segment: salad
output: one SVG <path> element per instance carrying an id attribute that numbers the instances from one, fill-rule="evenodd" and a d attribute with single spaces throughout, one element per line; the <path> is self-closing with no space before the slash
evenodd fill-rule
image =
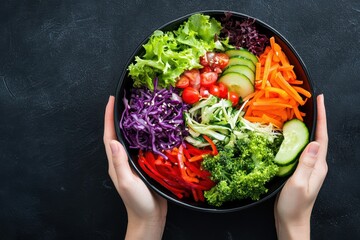
<path id="1" fill-rule="evenodd" d="M 257 30 L 254 19 L 235 20 L 229 12 L 218 20 L 202 13 L 192 15 L 175 30 L 164 32 L 157 29 L 143 46 L 145 53 L 141 56 L 136 56 L 134 62 L 129 65 L 128 72 L 134 82 L 128 100 L 125 96 L 123 100 L 125 108 L 119 123 L 122 133 L 130 148 L 138 150 L 138 163 L 142 170 L 178 198 L 189 198 L 218 207 L 227 202 L 245 199 L 257 200 L 268 191 L 266 184 L 276 177 L 290 175 L 296 165 L 299 152 L 304 148 L 309 139 L 309 132 L 303 120 L 306 114 L 300 110 L 312 94 L 302 87 L 303 82 L 296 77 L 294 68 L 273 36 L 268 37 Z"/>

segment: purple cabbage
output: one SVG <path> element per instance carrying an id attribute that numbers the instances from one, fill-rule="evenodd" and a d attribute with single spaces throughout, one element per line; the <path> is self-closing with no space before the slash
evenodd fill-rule
<path id="1" fill-rule="evenodd" d="M 135 149 L 150 150 L 162 156 L 166 159 L 168 158 L 161 152 L 164 150 L 171 149 L 182 144 L 183 138 L 187 133 L 185 129 L 185 123 L 183 119 L 183 111 L 188 110 L 188 105 L 182 102 L 181 97 L 175 92 L 174 88 L 170 86 L 170 89 L 157 89 L 157 79 L 154 80 L 154 92 L 146 88 L 133 88 L 131 92 L 130 103 L 125 96 L 123 100 L 124 102 L 125 108 L 120 121 L 120 127 L 126 140 L 129 144 L 129 147 Z"/>
<path id="2" fill-rule="evenodd" d="M 230 12 L 225 13 L 225 17 L 221 19 L 221 22 L 223 27 L 221 31 L 220 37 L 229 37 L 229 43 L 237 48 L 245 48 L 254 54 L 258 56 L 263 53 L 267 45 L 269 40 L 267 36 L 259 33 L 256 27 L 255 23 L 255 19 L 248 19 L 241 21 L 235 20 Z"/>

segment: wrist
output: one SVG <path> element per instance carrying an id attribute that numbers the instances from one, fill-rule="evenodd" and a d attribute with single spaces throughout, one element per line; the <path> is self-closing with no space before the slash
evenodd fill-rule
<path id="1" fill-rule="evenodd" d="M 130 240 L 134 239 L 139 240 L 143 239 L 150 240 L 157 240 L 161 239 L 164 231 L 166 221 L 166 217 L 156 217 L 149 219 L 142 218 L 142 219 L 135 217 L 128 216 L 128 222 L 126 236 L 125 240 Z"/>
<path id="2" fill-rule="evenodd" d="M 297 222 L 282 221 L 281 219 L 277 219 L 276 222 L 276 228 L 278 239 L 280 240 L 284 239 L 289 240 L 295 240 L 299 239 L 304 240 L 310 239 L 310 220 L 296 221 Z"/>

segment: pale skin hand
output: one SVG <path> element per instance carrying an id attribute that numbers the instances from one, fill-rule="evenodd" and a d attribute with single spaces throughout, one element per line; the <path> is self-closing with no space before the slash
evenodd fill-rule
<path id="1" fill-rule="evenodd" d="M 304 150 L 299 160 L 299 163 L 294 173 L 285 184 L 276 201 L 274 210 L 277 234 L 279 239 L 299 239 L 303 240 L 310 239 L 310 219 L 313 206 L 325 178 L 328 170 L 326 159 L 328 143 L 328 139 L 326 117 L 323 94 L 317 97 L 317 110 L 318 108 L 316 135 L 315 136 L 315 141 L 311 142 Z"/>
<path id="2" fill-rule="evenodd" d="M 166 220 L 167 210 L 167 201 L 163 198 L 148 189 L 140 177 L 133 172 L 129 165 L 126 152 L 123 146 L 115 139 L 117 139 L 114 126 L 114 97 L 110 96 L 109 101 L 106 107 L 104 123 L 104 134 L 103 139 L 108 160 L 109 167 L 108 172 L 117 190 L 125 205 L 128 216 L 128 225 L 125 239 L 145 239 L 149 240 L 154 239 L 161 239 L 162 237 Z"/>

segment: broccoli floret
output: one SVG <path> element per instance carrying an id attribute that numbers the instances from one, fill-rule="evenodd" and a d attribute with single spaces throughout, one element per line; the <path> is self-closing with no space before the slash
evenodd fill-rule
<path id="1" fill-rule="evenodd" d="M 211 172 L 211 179 L 217 183 L 210 191 L 205 191 L 204 195 L 210 205 L 221 206 L 224 202 L 249 198 L 253 200 L 258 200 L 262 194 L 266 193 L 268 188 L 264 185 L 274 177 L 278 170 L 278 166 L 274 162 L 274 157 L 282 141 L 274 141 L 270 140 L 263 134 L 253 131 L 249 131 L 245 133 L 247 136 L 237 140 L 232 148 L 228 147 L 223 147 L 217 156 L 207 156 L 202 163 L 203 168 Z"/>

